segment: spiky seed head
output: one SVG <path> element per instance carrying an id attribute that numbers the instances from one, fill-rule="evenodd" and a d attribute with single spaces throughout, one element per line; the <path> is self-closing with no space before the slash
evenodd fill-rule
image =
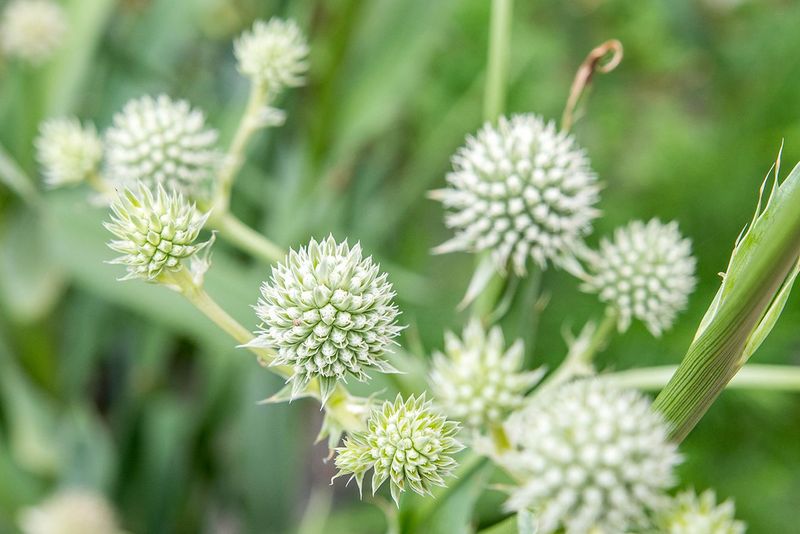
<path id="1" fill-rule="evenodd" d="M 381 408 L 372 410 L 365 432 L 351 434 L 345 439 L 344 446 L 336 449 L 337 455 L 335 462 L 338 472 L 335 477 L 347 475 L 356 480 L 360 491 L 366 470 L 374 469 L 371 482 L 373 494 L 388 479 L 392 497 L 399 507 L 400 494 L 408 488 L 421 495 L 430 495 L 432 486 L 445 486 L 444 479 L 451 475 L 456 463 L 452 456 L 464 447 L 454 436 L 458 431 L 458 423 L 448 420 L 434 409 L 424 395 L 416 397 L 412 395 L 405 402 L 399 394 L 394 402 L 386 401 Z"/>
<path id="2" fill-rule="evenodd" d="M 321 397 L 324 402 L 333 390 L 337 381 L 352 376 L 361 381 L 368 379 L 367 369 L 374 368 L 387 373 L 396 371 L 381 357 L 401 329 L 396 322 L 399 311 L 393 301 L 394 293 L 391 284 L 370 257 L 363 258 L 360 244 L 350 247 L 347 242 L 338 243 L 330 236 L 321 242 L 312 239 L 306 247 L 290 251 L 285 260 L 272 268 L 271 279 L 262 285 L 256 312 L 262 324 L 254 344 L 277 350 L 276 365 L 291 365 L 295 371 L 292 377 L 293 395 L 299 394 L 311 379 L 319 379 Z"/>
<path id="3" fill-rule="evenodd" d="M 76 118 L 57 118 L 48 120 L 40 125 L 39 135 L 35 142 L 38 162 L 41 166 L 45 182 L 48 186 L 53 187 L 79 183 L 87 179 L 96 172 L 102 157 L 103 147 L 94 125 L 90 124 L 82 126 Z"/>
<path id="4" fill-rule="evenodd" d="M 732 500 L 727 500 L 717 505 L 716 496 L 713 490 L 708 489 L 699 495 L 693 490 L 680 492 L 673 500 L 670 505 L 657 515 L 657 524 L 660 533 L 669 534 L 744 534 L 746 527 L 745 523 L 735 519 L 735 508 Z"/>
<path id="5" fill-rule="evenodd" d="M 611 306 L 617 312 L 620 330 L 627 330 L 633 318 L 641 320 L 653 335 L 657 336 L 671 327 L 679 311 L 685 308 L 690 294 L 695 286 L 695 260 L 691 252 L 691 241 L 681 236 L 676 222 L 664 224 L 655 218 L 648 222 L 634 221 L 615 231 L 613 240 L 603 238 L 598 251 L 589 254 L 589 273 L 583 288 L 587 292 L 597 293 L 601 301 Z"/>
<path id="6" fill-rule="evenodd" d="M 73 488 L 56 493 L 38 505 L 23 510 L 19 519 L 19 526 L 23 534 L 121 534 L 114 512 L 110 504 L 103 496 L 87 490 Z"/>
<path id="7" fill-rule="evenodd" d="M 472 430 L 480 430 L 491 424 L 497 423 L 523 404 L 524 396 L 541 378 L 542 371 L 522 372 L 524 349 L 523 340 L 517 340 L 506 350 L 502 330 L 497 325 L 487 333 L 478 319 L 474 318 L 465 327 L 462 339 L 450 332 L 445 333 L 444 353 L 436 352 L 433 356 L 433 367 L 430 378 L 436 404 L 450 417 L 460 421 Z"/>
<path id="8" fill-rule="evenodd" d="M 14 57 L 31 64 L 37 66 L 50 59 L 62 43 L 68 28 L 67 18 L 63 9 L 56 3 L 49 0 L 15 0 L 6 5 L 0 23 L 0 48 L 10 57 Z"/>
<path id="9" fill-rule="evenodd" d="M 111 205 L 112 217 L 104 225 L 117 239 L 109 242 L 109 248 L 123 255 L 110 262 L 127 266 L 127 274 L 122 280 L 139 278 L 149 281 L 156 281 L 163 272 L 178 272 L 182 267 L 182 261 L 196 254 L 208 246 L 209 242 L 196 243 L 198 236 L 208 217 L 208 213 L 202 214 L 178 192 L 167 192 L 159 183 L 154 194 L 143 182 L 134 189 L 125 189 Z"/>
<path id="10" fill-rule="evenodd" d="M 163 94 L 156 97 L 146 96 L 129 101 L 113 118 L 113 125 L 105 132 L 107 175 L 113 183 L 123 186 L 130 186 L 140 180 L 150 187 L 160 184 L 195 198 L 203 198 L 209 194 L 214 173 L 221 161 L 217 146 L 218 131 L 206 126 L 204 113 L 197 109 L 193 109 L 185 100 L 173 100 Z"/>
<path id="11" fill-rule="evenodd" d="M 680 459 L 675 445 L 667 439 L 667 426 L 661 416 L 651 408 L 649 400 L 636 391 L 619 390 L 600 378 L 573 382 L 535 397 L 529 405 L 511 416 L 504 427 L 512 450 L 501 457 L 500 462 L 522 482 L 512 492 L 507 506 L 515 510 L 529 510 L 537 519 L 540 533 L 547 534 L 562 530 L 568 534 L 592 532 L 628 532 L 632 528 L 646 524 L 648 512 L 661 507 L 667 498 L 665 491 L 674 483 L 673 469 Z"/>
<path id="12" fill-rule="evenodd" d="M 308 44 L 302 32 L 294 21 L 281 19 L 272 17 L 267 23 L 261 20 L 256 21 L 251 30 L 245 32 L 235 41 L 234 50 L 240 72 L 254 81 L 265 85 L 268 90 L 274 93 L 284 88 L 302 85 L 308 66 L 306 59 L 309 52 Z"/>
<path id="13" fill-rule="evenodd" d="M 525 274 L 528 258 L 532 258 L 542 269 L 550 262 L 561 264 L 574 262 L 576 251 L 599 213 L 595 206 L 599 198 L 599 186 L 586 154 L 569 134 L 557 131 L 556 126 L 533 114 L 523 114 L 508 118 L 501 117 L 496 125 L 488 123 L 474 136 L 470 136 L 452 158 L 453 170 L 447 176 L 448 188 L 431 192 L 431 197 L 440 201 L 448 211 L 444 223 L 456 232 L 453 238 L 436 248 L 436 252 L 466 251 L 471 252 L 489 251 L 499 269 L 505 271 L 510 264 L 517 273 Z"/>

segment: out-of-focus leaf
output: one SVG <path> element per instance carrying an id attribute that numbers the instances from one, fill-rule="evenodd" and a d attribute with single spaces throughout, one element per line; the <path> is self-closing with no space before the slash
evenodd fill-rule
<path id="1" fill-rule="evenodd" d="M 66 485 L 77 485 L 104 490 L 107 490 L 115 473 L 115 464 L 114 447 L 106 426 L 89 407 L 76 407 L 66 411 L 61 417 L 58 435 L 58 443 L 63 456 L 61 479 Z"/>

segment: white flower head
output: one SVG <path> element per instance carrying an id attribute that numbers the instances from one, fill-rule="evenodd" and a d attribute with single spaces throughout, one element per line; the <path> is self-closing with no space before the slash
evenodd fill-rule
<path id="1" fill-rule="evenodd" d="M 505 426 L 512 450 L 500 458 L 501 463 L 522 482 L 511 493 L 508 503 L 510 509 L 531 511 L 538 522 L 539 533 L 546 534 L 563 531 L 567 534 L 587 533 L 596 529 L 600 532 L 628 532 L 630 528 L 646 525 L 648 512 L 660 508 L 667 499 L 665 491 L 674 483 L 673 468 L 680 460 L 675 445 L 667 439 L 668 428 L 661 416 L 651 408 L 649 400 L 636 391 L 619 390 L 602 379 L 589 379 L 570 383 L 533 398 L 530 404 L 510 417 Z"/>
<path id="2" fill-rule="evenodd" d="M 113 212 L 110 221 L 103 224 L 117 239 L 109 242 L 108 247 L 122 255 L 110 263 L 126 265 L 127 274 L 122 280 L 138 278 L 155 282 L 163 272 L 176 272 L 183 268 L 182 261 L 191 257 L 209 246 L 210 242 L 196 243 L 198 235 L 208 217 L 208 213 L 202 214 L 179 193 L 173 191 L 168 194 L 162 185 L 158 185 L 155 194 L 141 182 L 135 190 L 125 189 L 111 206 Z"/>
<path id="3" fill-rule="evenodd" d="M 717 505 L 716 496 L 713 490 L 708 489 L 698 496 L 694 491 L 684 491 L 680 493 L 672 500 L 671 505 L 657 515 L 657 525 L 663 534 L 744 534 L 746 527 L 745 523 L 735 519 L 735 508 L 732 500 L 727 500 Z"/>
<path id="4" fill-rule="evenodd" d="M 396 371 L 381 357 L 401 330 L 396 321 L 399 311 L 393 300 L 395 294 L 391 284 L 370 257 L 363 258 L 359 243 L 350 248 L 346 242 L 338 243 L 330 236 L 321 242 L 312 239 L 307 247 L 290 251 L 285 260 L 272 268 L 271 279 L 262 285 L 256 312 L 262 324 L 254 344 L 278 351 L 274 363 L 292 366 L 295 374 L 291 377 L 293 396 L 299 394 L 312 378 L 318 379 L 323 403 L 333 390 L 337 381 L 352 376 L 361 381 L 368 379 L 366 371 L 372 367 L 386 373 Z"/>
<path id="5" fill-rule="evenodd" d="M 54 187 L 79 183 L 87 179 L 96 172 L 102 158 L 103 146 L 95 128 L 91 123 L 83 127 L 78 120 L 73 118 L 58 118 L 48 120 L 41 124 L 39 134 L 35 142 L 37 153 L 37 159 L 43 171 L 45 183 L 49 186 Z"/>
<path id="6" fill-rule="evenodd" d="M 367 423 L 367 431 L 351 434 L 345 439 L 344 446 L 337 449 L 335 464 L 339 472 L 335 477 L 349 475 L 356 480 L 360 491 L 366 470 L 374 469 L 371 483 L 373 494 L 388 478 L 392 497 L 399 507 L 400 494 L 408 488 L 421 495 L 430 495 L 432 486 L 445 486 L 444 479 L 451 475 L 456 463 L 452 456 L 464 447 L 454 437 L 458 430 L 458 423 L 448 420 L 432 408 L 431 402 L 426 400 L 424 395 L 417 397 L 411 396 L 405 402 L 399 394 L 394 402 L 386 401 L 382 407 L 374 409 Z"/>
<path id="7" fill-rule="evenodd" d="M 299 27 L 293 21 L 272 18 L 267 22 L 259 20 L 255 22 L 251 30 L 245 32 L 235 41 L 234 50 L 240 72 L 257 83 L 263 83 L 269 91 L 275 93 L 286 87 L 292 87 L 302 85 L 308 66 L 306 58 L 309 52 L 307 41 Z"/>
<path id="8" fill-rule="evenodd" d="M 524 274 L 529 257 L 543 268 L 550 262 L 560 265 L 574 262 L 575 254 L 599 213 L 595 206 L 599 198 L 600 187 L 586 154 L 568 133 L 557 131 L 556 126 L 533 114 L 522 114 L 508 118 L 501 117 L 496 126 L 488 123 L 474 136 L 469 136 L 464 146 L 458 150 L 452 159 L 453 170 L 447 176 L 448 188 L 431 192 L 430 197 L 440 201 L 448 211 L 444 223 L 455 232 L 455 236 L 434 250 L 440 253 L 458 251 L 476 252 L 489 251 L 499 270 L 504 271 L 511 265 L 518 274 Z"/>
<path id="9" fill-rule="evenodd" d="M 8 56 L 17 58 L 33 65 L 39 65 L 51 58 L 63 41 L 68 28 L 67 18 L 63 9 L 56 3 L 49 0 L 13 0 L 4 9 L 0 23 L 0 47 Z"/>
<path id="10" fill-rule="evenodd" d="M 445 333 L 444 353 L 436 352 L 433 356 L 433 367 L 430 378 L 436 404 L 451 418 L 459 420 L 471 429 L 480 430 L 491 424 L 500 422 L 505 416 L 523 404 L 525 394 L 541 379 L 542 371 L 521 372 L 524 355 L 524 343 L 519 339 L 506 350 L 502 330 L 496 325 L 487 334 L 479 320 L 474 318 L 465 327 L 462 339 L 450 332 Z"/>
<path id="11" fill-rule="evenodd" d="M 168 189 L 174 189 L 193 198 L 204 198 L 210 191 L 213 176 L 221 160 L 217 145 L 218 131 L 206 126 L 204 114 L 200 110 L 194 109 L 185 100 L 173 100 L 163 94 L 156 97 L 146 96 L 129 101 L 114 117 L 113 124 L 105 133 L 106 151 L 106 173 L 111 182 L 123 186 L 131 186 L 140 180 L 152 188 L 161 183 Z"/>
<path id="12" fill-rule="evenodd" d="M 23 534 L 121 534 L 122 530 L 118 526 L 115 514 L 110 504 L 103 496 L 87 490 L 74 488 L 58 492 L 40 504 L 23 510 L 18 523 Z"/>
<path id="13" fill-rule="evenodd" d="M 672 325 L 679 311 L 686 307 L 689 295 L 695 287 L 695 260 L 691 252 L 691 241 L 681 236 L 676 221 L 665 225 L 655 218 L 647 222 L 635 221 L 615 231 L 613 240 L 602 239 L 599 250 L 589 255 L 589 274 L 583 287 L 585 291 L 598 294 L 601 301 L 610 305 L 618 313 L 619 330 L 627 330 L 633 317 L 643 321 L 652 334 L 658 336 Z"/>

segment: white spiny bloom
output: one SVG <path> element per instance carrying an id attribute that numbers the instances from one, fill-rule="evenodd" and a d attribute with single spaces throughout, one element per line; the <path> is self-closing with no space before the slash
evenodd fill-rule
<path id="1" fill-rule="evenodd" d="M 584 534 L 588 532 L 620 533 L 632 528 L 647 525 L 647 512 L 661 508 L 667 499 L 665 492 L 674 482 L 672 469 L 680 460 L 675 445 L 667 439 L 668 429 L 662 417 L 652 409 L 649 400 L 638 392 L 618 389 L 602 379 L 589 379 L 570 383 L 532 398 L 531 403 L 511 416 L 504 427 L 512 449 L 499 460 L 521 483 L 512 490 L 508 505 L 510 509 L 531 511 L 538 522 L 538 533 L 545 534 L 562 531 L 568 534 Z"/>
<path id="2" fill-rule="evenodd" d="M 735 506 L 729 499 L 717 505 L 715 492 L 709 489 L 698 496 L 694 491 L 685 491 L 678 494 L 673 500 L 670 506 L 664 509 L 657 517 L 657 525 L 661 534 L 745 534 L 746 524 L 735 519 Z"/>
<path id="3" fill-rule="evenodd" d="M 209 214 L 202 214 L 180 194 L 174 191 L 168 192 L 159 184 L 155 194 L 140 182 L 135 192 L 126 188 L 111 206 L 113 213 L 110 221 L 103 225 L 119 239 L 109 242 L 109 248 L 123 255 L 110 263 L 126 265 L 127 274 L 122 280 L 138 278 L 153 282 L 164 272 L 178 272 L 182 267 L 182 261 L 196 254 L 208 246 L 210 242 L 194 243 Z"/>
<path id="4" fill-rule="evenodd" d="M 490 251 L 499 270 L 506 271 L 510 262 L 517 273 L 524 274 L 529 256 L 543 269 L 549 261 L 561 265 L 574 262 L 575 253 L 599 213 L 595 206 L 599 198 L 599 186 L 596 176 L 591 170 L 588 157 L 569 134 L 557 131 L 556 126 L 533 114 L 523 114 L 507 118 L 501 117 L 496 126 L 488 123 L 475 135 L 467 138 L 466 145 L 459 149 L 452 159 L 453 170 L 447 176 L 448 188 L 431 192 L 430 197 L 440 201 L 449 212 L 445 218 L 445 224 L 456 232 L 453 238 L 436 248 L 435 252 L 467 251 L 472 252 Z"/>
<path id="5" fill-rule="evenodd" d="M 79 121 L 73 118 L 58 118 L 45 121 L 40 127 L 40 131 L 35 143 L 37 154 L 37 159 L 43 171 L 45 183 L 49 186 L 54 187 L 78 183 L 87 179 L 97 171 L 102 155 L 103 146 L 95 128 L 92 124 L 82 127 Z"/>
<path id="6" fill-rule="evenodd" d="M 658 336 L 672 325 L 678 312 L 684 308 L 695 285 L 695 260 L 691 252 L 691 241 L 681 236 L 676 221 L 665 225 L 655 218 L 647 222 L 635 221 L 615 231 L 613 240 L 602 239 L 599 250 L 589 255 L 589 274 L 582 289 L 599 295 L 600 300 L 612 306 L 618 314 L 618 325 L 620 330 L 627 330 L 633 317 L 642 320 L 652 334 Z"/>
<path id="7" fill-rule="evenodd" d="M 259 20 L 255 22 L 251 30 L 245 32 L 235 41 L 234 50 L 240 72 L 254 81 L 265 85 L 268 90 L 274 93 L 286 87 L 298 86 L 302 84 L 304 75 L 308 68 L 306 58 L 309 52 L 307 41 L 299 28 L 293 21 L 272 18 L 267 22 Z"/>
<path id="8" fill-rule="evenodd" d="M 458 423 L 448 420 L 432 408 L 431 402 L 426 400 L 424 395 L 417 397 L 411 396 L 405 402 L 398 393 L 394 402 L 385 401 L 382 407 L 374 409 L 367 423 L 367 431 L 351 434 L 345 439 L 344 446 L 337 449 L 335 464 L 339 472 L 336 476 L 350 475 L 356 480 L 360 491 L 366 470 L 374 469 L 371 483 L 373 494 L 388 478 L 392 497 L 399 507 L 400 494 L 408 488 L 421 495 L 430 495 L 432 486 L 445 486 L 444 479 L 451 475 L 456 463 L 452 456 L 464 447 L 454 437 L 458 430 Z"/>
<path id="9" fill-rule="evenodd" d="M 448 416 L 461 421 L 471 429 L 479 429 L 500 421 L 508 414 L 523 404 L 525 394 L 540 380 L 543 371 L 521 372 L 524 354 L 523 340 L 517 340 L 506 351 L 502 330 L 496 325 L 487 334 L 478 319 L 474 318 L 465 327 L 462 340 L 451 332 L 446 332 L 444 353 L 436 352 L 433 356 L 433 367 L 430 379 L 435 401 Z"/>
<path id="10" fill-rule="evenodd" d="M 368 378 L 366 371 L 372 367 L 384 372 L 394 372 L 394 368 L 381 357 L 401 329 L 397 324 L 398 308 L 393 302 L 394 292 L 391 284 L 370 257 L 363 258 L 360 244 L 350 247 L 346 242 L 338 243 L 330 236 L 319 243 L 315 239 L 297 251 L 291 250 L 284 261 L 273 267 L 270 280 L 262 285 L 256 312 L 262 324 L 254 345 L 277 350 L 274 364 L 291 365 L 295 371 L 291 378 L 293 395 L 300 393 L 311 379 L 318 378 L 323 403 L 333 390 L 338 380 L 353 376 L 362 382 Z"/>
<path id="11" fill-rule="evenodd" d="M 105 133 L 107 176 L 112 182 L 124 186 L 130 186 L 140 180 L 150 187 L 161 184 L 193 197 L 203 198 L 209 192 L 213 175 L 221 159 L 217 147 L 217 131 L 205 125 L 205 116 L 200 110 L 194 109 L 185 100 L 173 100 L 163 94 L 156 97 L 146 96 L 129 101 L 120 112 L 114 116 L 113 125 Z"/>
<path id="12" fill-rule="evenodd" d="M 51 58 L 63 41 L 68 28 L 67 18 L 63 9 L 56 3 L 49 0 L 14 0 L 5 7 L 0 24 L 0 48 L 10 57 L 15 57 L 34 65 L 39 65 Z"/>
<path id="13" fill-rule="evenodd" d="M 122 534 L 110 504 L 103 496 L 84 489 L 68 489 L 57 493 L 38 505 L 22 510 L 19 521 L 19 526 L 23 534 Z"/>

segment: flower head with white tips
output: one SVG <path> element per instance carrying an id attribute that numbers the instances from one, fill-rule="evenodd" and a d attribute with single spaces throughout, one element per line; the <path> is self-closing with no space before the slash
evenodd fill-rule
<path id="1" fill-rule="evenodd" d="M 709 489 L 698 495 L 693 491 L 684 491 L 678 494 L 672 501 L 671 505 L 657 515 L 657 525 L 663 534 L 745 534 L 746 524 L 735 519 L 735 506 L 729 499 L 717 505 L 716 496 L 713 490 Z"/>
<path id="2" fill-rule="evenodd" d="M 88 490 L 74 488 L 58 492 L 40 504 L 23 510 L 20 516 L 19 524 L 22 534 L 122 534 L 110 503 L 102 496 Z"/>
<path id="3" fill-rule="evenodd" d="M 173 100 L 164 94 L 156 97 L 146 96 L 131 100 L 114 116 L 113 125 L 105 132 L 106 156 L 106 174 L 111 182 L 123 186 L 130 186 L 141 180 L 151 188 L 159 184 L 195 198 L 202 198 L 208 195 L 214 173 L 221 161 L 217 146 L 217 131 L 206 126 L 204 114 L 183 100 Z"/>
<path id="4" fill-rule="evenodd" d="M 524 114 L 506 118 L 501 116 L 497 125 L 487 124 L 475 135 L 467 138 L 466 145 L 458 150 L 452 160 L 453 170 L 447 176 L 448 188 L 431 192 L 430 197 L 440 201 L 447 210 L 445 224 L 456 232 L 453 238 L 436 248 L 436 252 L 466 251 L 471 252 L 489 251 L 499 270 L 504 271 L 510 266 L 519 274 L 525 274 L 529 257 L 543 268 L 550 262 L 561 265 L 573 264 L 576 253 L 599 213 L 595 206 L 599 199 L 600 186 L 590 166 L 588 157 L 569 134 L 557 131 L 556 126 L 533 114 Z"/>
<path id="5" fill-rule="evenodd" d="M 360 491 L 366 470 L 374 469 L 371 483 L 373 494 L 388 478 L 392 497 L 399 507 L 400 494 L 408 488 L 421 495 L 430 495 L 433 486 L 445 486 L 444 479 L 451 475 L 456 463 L 452 456 L 464 447 L 454 437 L 458 430 L 458 423 L 448 420 L 433 409 L 431 402 L 426 400 L 424 395 L 416 397 L 412 396 L 405 400 L 398 394 L 394 402 L 386 400 L 381 408 L 372 410 L 365 432 L 350 434 L 346 439 L 343 447 L 338 448 L 335 464 L 339 472 L 335 477 L 349 475 L 356 480 Z"/>
<path id="6" fill-rule="evenodd" d="M 270 280 L 262 285 L 256 312 L 262 324 L 253 345 L 277 350 L 275 365 L 291 365 L 295 374 L 290 378 L 294 395 L 299 394 L 311 379 L 318 379 L 323 403 L 339 381 L 351 376 L 361 381 L 368 379 L 367 370 L 376 369 L 385 372 L 394 372 L 394 368 L 383 359 L 383 354 L 402 328 L 396 322 L 399 311 L 393 300 L 395 294 L 391 284 L 370 257 L 363 258 L 359 243 L 351 247 L 346 242 L 338 243 L 330 236 L 321 242 L 312 239 L 306 247 L 290 251 L 285 260 L 273 267 Z"/>
<path id="7" fill-rule="evenodd" d="M 103 225 L 118 238 L 108 243 L 108 247 L 122 255 L 110 263 L 126 265 L 127 273 L 123 280 L 138 278 L 148 281 L 157 281 L 163 272 L 176 272 L 183 268 L 182 261 L 191 257 L 207 247 L 210 242 L 196 243 L 198 236 L 208 217 L 208 213 L 204 214 L 177 192 L 167 193 L 163 186 L 158 185 L 155 194 L 141 182 L 135 190 L 125 189 L 111 206 L 113 213 L 110 221 Z"/>
<path id="8" fill-rule="evenodd" d="M 615 231 L 613 240 L 602 239 L 599 250 L 589 255 L 589 274 L 583 287 L 585 291 L 598 294 L 600 300 L 611 306 L 618 315 L 619 330 L 627 330 L 633 317 L 643 321 L 652 334 L 657 336 L 671 327 L 678 312 L 685 308 L 689 295 L 695 287 L 695 259 L 691 253 L 691 241 L 681 236 L 676 222 L 664 224 L 655 218 L 647 222 L 635 221 Z"/>
<path id="9" fill-rule="evenodd" d="M 539 533 L 546 534 L 563 531 L 568 534 L 593 532 L 627 532 L 632 528 L 647 525 L 649 511 L 659 509 L 667 500 L 666 490 L 674 483 L 673 469 L 680 459 L 675 445 L 667 439 L 668 429 L 662 417 L 652 409 L 649 400 L 637 392 L 618 389 L 602 379 L 590 379 L 573 382 L 535 397 L 529 405 L 511 416 L 504 427 L 512 449 L 500 457 L 500 461 L 521 483 L 512 490 L 508 505 L 513 510 L 531 510 L 538 523 Z"/>
<path id="10" fill-rule="evenodd" d="M 66 13 L 58 4 L 49 0 L 13 0 L 4 8 L 0 22 L 0 47 L 8 56 L 18 58 L 33 65 L 40 65 L 52 57 L 64 40 L 68 27 Z"/>
<path id="11" fill-rule="evenodd" d="M 251 30 L 244 32 L 235 42 L 234 49 L 239 71 L 256 83 L 263 84 L 272 94 L 285 88 L 302 85 L 308 66 L 306 58 L 309 52 L 308 44 L 301 30 L 293 21 L 271 18 L 268 22 L 256 21 Z"/>
<path id="12" fill-rule="evenodd" d="M 73 118 L 58 118 L 45 121 L 40 127 L 40 132 L 35 142 L 37 153 L 37 159 L 43 171 L 45 183 L 49 186 L 54 187 L 79 183 L 90 178 L 97 170 L 102 156 L 103 148 L 102 143 L 93 125 L 82 126 L 78 120 Z"/>
<path id="13" fill-rule="evenodd" d="M 433 356 L 433 368 L 430 378 L 436 404 L 449 416 L 462 422 L 470 429 L 481 430 L 491 424 L 498 423 L 508 414 L 523 405 L 525 393 L 541 379 L 543 371 L 521 372 L 524 354 L 523 340 L 518 340 L 506 350 L 502 330 L 497 325 L 487 333 L 477 318 L 472 318 L 464 330 L 462 339 L 450 332 L 445 333 L 444 353 L 436 352 Z"/>

